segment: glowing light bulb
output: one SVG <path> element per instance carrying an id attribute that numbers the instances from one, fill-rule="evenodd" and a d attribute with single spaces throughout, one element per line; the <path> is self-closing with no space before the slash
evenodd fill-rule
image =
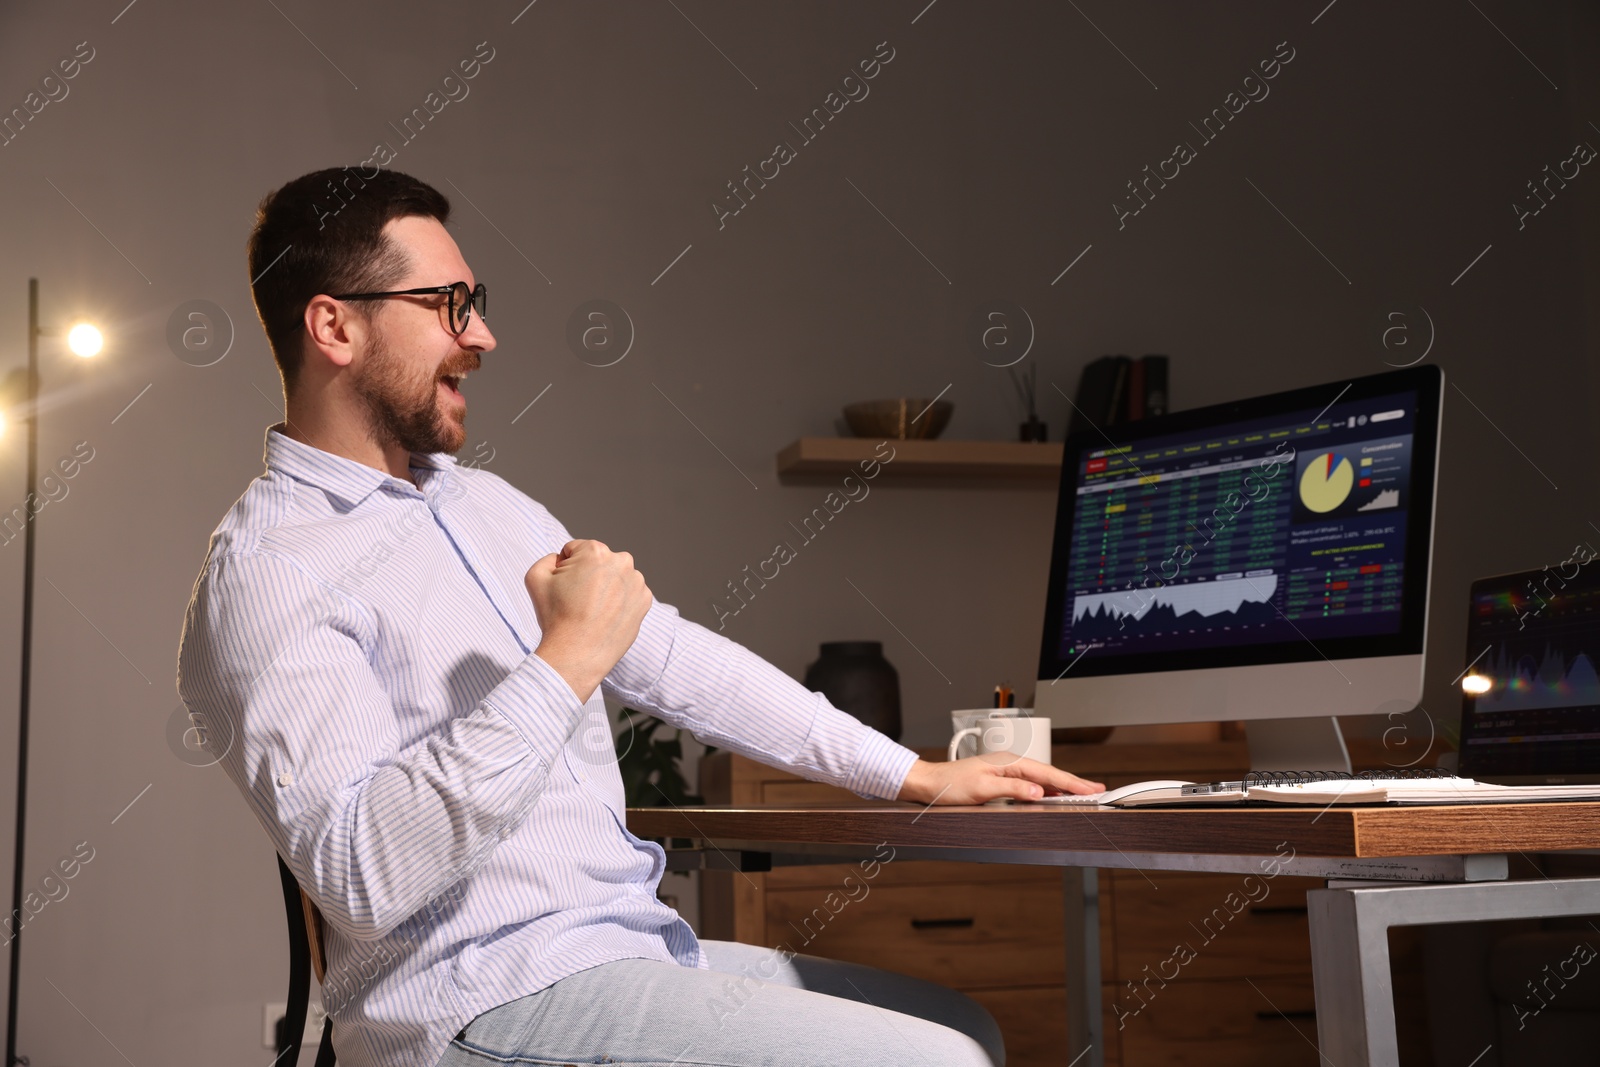
<path id="1" fill-rule="evenodd" d="M 1467 694 L 1478 695 L 1488 692 L 1492 687 L 1492 679 L 1482 675 L 1473 673 L 1465 676 L 1462 680 L 1462 688 Z"/>
<path id="2" fill-rule="evenodd" d="M 91 357 L 99 353 L 103 346 L 103 337 L 99 329 L 89 323 L 80 323 L 71 327 L 67 336 L 68 347 L 75 354 L 81 357 Z"/>

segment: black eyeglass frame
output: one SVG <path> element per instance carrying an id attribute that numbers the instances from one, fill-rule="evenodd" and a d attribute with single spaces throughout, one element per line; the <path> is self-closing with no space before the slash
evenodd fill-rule
<path id="1" fill-rule="evenodd" d="M 348 300 L 373 299 L 396 296 L 442 294 L 449 294 L 449 322 L 454 326 L 456 319 L 455 311 L 458 291 L 467 289 L 464 280 L 449 285 L 417 288 L 405 290 L 346 294 L 332 294 L 334 300 Z M 476 307 L 481 318 L 487 323 L 487 291 L 484 283 L 480 282 L 468 294 L 463 306 L 462 320 L 459 327 L 453 329 L 453 335 L 459 337 L 466 329 L 470 323 L 472 309 Z"/>

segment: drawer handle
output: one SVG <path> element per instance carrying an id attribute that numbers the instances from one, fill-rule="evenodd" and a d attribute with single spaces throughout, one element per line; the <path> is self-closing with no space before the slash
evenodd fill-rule
<path id="1" fill-rule="evenodd" d="M 1288 1020 L 1313 1020 L 1317 1017 L 1315 1010 L 1300 1010 L 1287 1012 L 1269 1011 L 1258 1011 L 1255 1016 L 1258 1021 L 1272 1021 L 1281 1019 Z"/>
<path id="2" fill-rule="evenodd" d="M 911 925 L 914 929 L 962 929 L 974 927 L 975 919 L 971 917 L 964 918 L 932 919 L 910 919 Z"/>
<path id="3" fill-rule="evenodd" d="M 1304 906 L 1271 906 L 1269 907 L 1251 907 L 1249 910 L 1252 915 L 1308 915 L 1308 908 Z"/>

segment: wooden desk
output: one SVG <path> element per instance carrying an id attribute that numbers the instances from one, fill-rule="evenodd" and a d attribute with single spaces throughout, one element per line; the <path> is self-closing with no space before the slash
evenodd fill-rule
<path id="1" fill-rule="evenodd" d="M 1600 878 L 1506 882 L 1506 854 L 1600 848 L 1600 802 L 1402 808 L 1069 810 L 1031 806 L 923 808 L 907 804 L 629 809 L 629 829 L 640 836 L 699 839 L 708 847 L 681 857 L 710 867 L 738 868 L 740 864 L 829 862 L 868 857 L 885 842 L 901 857 L 1047 865 L 1086 869 L 1068 873 L 1068 975 L 1076 978 L 1068 1014 L 1074 1047 L 1063 1051 L 1061 1063 L 1099 1064 L 1102 1056 L 1095 867 L 1261 874 L 1276 859 L 1279 873 L 1325 878 L 1329 887 L 1308 893 L 1318 1037 L 1321 1056 L 1341 1067 L 1399 1064 L 1389 967 L 1388 929 L 1393 926 L 1600 913 Z"/>

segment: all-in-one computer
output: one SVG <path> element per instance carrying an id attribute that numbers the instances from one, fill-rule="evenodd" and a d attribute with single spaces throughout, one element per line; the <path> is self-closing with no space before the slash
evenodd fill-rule
<path id="1" fill-rule="evenodd" d="M 1424 366 L 1080 432 L 1065 442 L 1035 709 L 1059 727 L 1244 720 L 1256 769 L 1350 770 L 1335 716 L 1407 712 L 1421 701 L 1443 375 L 1436 367 Z"/>

